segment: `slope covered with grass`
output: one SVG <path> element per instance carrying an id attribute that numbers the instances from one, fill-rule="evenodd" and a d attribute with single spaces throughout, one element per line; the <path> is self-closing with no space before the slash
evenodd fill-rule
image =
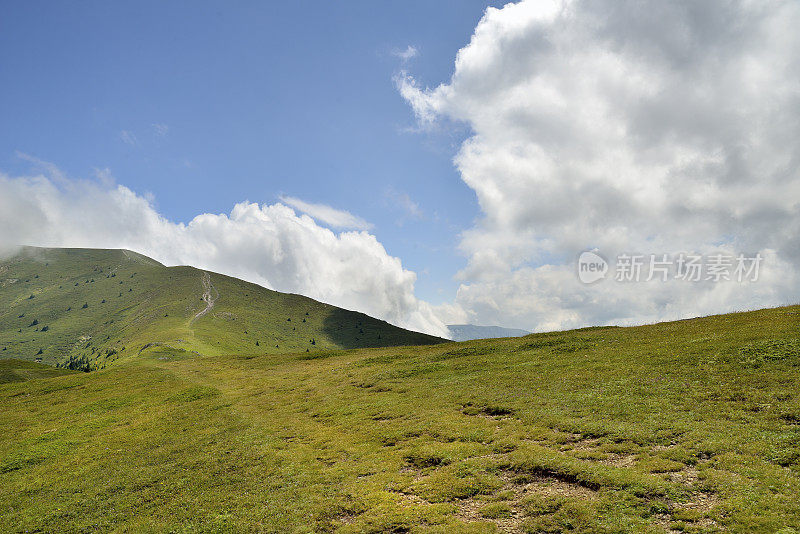
<path id="1" fill-rule="evenodd" d="M 274 353 L 307 350 L 311 353 L 327 349 L 426 344 L 441 342 L 439 338 L 405 330 L 360 313 L 348 311 L 301 296 L 276 292 L 238 279 L 189 267 L 167 267 L 145 256 L 124 250 L 68 249 L 46 249 L 27 247 L 17 255 L 0 263 L 0 358 L 42 359 L 43 363 L 69 365 L 74 368 L 91 369 L 101 368 L 109 363 L 151 350 L 174 352 L 195 352 L 205 355 L 240 353 Z"/>
<path id="2" fill-rule="evenodd" d="M 65 369 L 58 369 L 46 364 L 14 359 L 0 359 L 0 383 L 19 382 L 37 378 L 46 378 L 66 375 L 76 372 Z"/>
<path id="3" fill-rule="evenodd" d="M 147 353 L 93 373 L 0 385 L 0 524 L 10 531 L 262 532 L 794 532 L 800 528 L 800 309 L 795 306 L 631 328 L 599 328 L 434 346 L 209 357 Z"/>

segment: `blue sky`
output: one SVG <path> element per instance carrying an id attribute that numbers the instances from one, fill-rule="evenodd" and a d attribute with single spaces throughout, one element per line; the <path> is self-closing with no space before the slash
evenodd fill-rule
<path id="1" fill-rule="evenodd" d="M 488 3 L 461 0 L 436 2 L 237 2 L 233 3 L 159 2 L 4 3 L 0 26 L 0 117 L 0 169 L 10 173 L 24 173 L 31 165 L 17 156 L 17 151 L 54 163 L 70 177 L 91 177 L 94 168 L 109 168 L 115 179 L 140 194 L 152 194 L 159 213 L 175 221 L 188 221 L 201 212 L 226 213 L 242 199 L 269 204 L 286 195 L 347 210 L 374 224 L 372 231 L 392 255 L 401 257 L 405 267 L 418 272 L 417 295 L 431 302 L 452 299 L 456 284 L 452 276 L 466 261 L 454 251 L 458 235 L 478 214 L 474 193 L 462 183 L 451 161 L 464 132 L 414 133 L 414 116 L 397 91 L 392 77 L 402 65 L 395 53 L 413 45 L 420 53 L 407 63 L 419 80 L 437 85 L 452 74 L 454 53 L 466 44 Z M 418 204 L 421 214 L 414 216 L 396 204 L 402 194 Z"/>

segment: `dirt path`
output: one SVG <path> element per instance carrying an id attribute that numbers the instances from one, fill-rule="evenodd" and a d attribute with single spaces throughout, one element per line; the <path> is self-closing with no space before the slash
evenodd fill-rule
<path id="1" fill-rule="evenodd" d="M 213 308 L 215 302 L 219 295 L 218 291 L 216 290 L 211 282 L 210 274 L 207 272 L 203 272 L 201 279 L 204 291 L 201 299 L 206 302 L 206 307 L 195 315 L 191 321 L 190 324 L 206 314 Z"/>

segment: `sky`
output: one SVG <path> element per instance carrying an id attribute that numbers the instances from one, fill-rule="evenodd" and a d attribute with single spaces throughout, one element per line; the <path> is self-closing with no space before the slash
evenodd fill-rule
<path id="1" fill-rule="evenodd" d="M 800 302 L 800 144 L 800 37 L 800 4 L 792 1 L 633 2 L 528 0 L 510 4 L 458 0 L 431 2 L 170 2 L 49 4 L 4 1 L 0 19 L 0 250 L 20 245 L 126 247 L 171 264 L 190 264 L 365 312 L 407 327 L 446 336 L 445 323 L 493 324 L 539 331 L 599 324 L 631 324 Z M 732 264 L 729 279 L 684 280 L 670 270 L 668 279 L 616 280 L 622 256 L 669 257 L 671 269 L 684 252 L 701 256 L 707 272 L 712 256 L 760 258 L 758 276 L 738 281 Z M 580 277 L 579 254 L 591 250 L 607 263 L 607 277 L 589 285 Z"/>

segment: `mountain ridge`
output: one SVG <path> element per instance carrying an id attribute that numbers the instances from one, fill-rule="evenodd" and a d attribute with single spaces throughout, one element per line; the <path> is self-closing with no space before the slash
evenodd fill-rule
<path id="1" fill-rule="evenodd" d="M 510 337 L 518 337 L 531 334 L 532 332 L 520 329 L 509 328 L 498 326 L 485 326 L 469 324 L 454 324 L 447 326 L 453 341 L 465 341 L 483 339 Z"/>
<path id="2" fill-rule="evenodd" d="M 401 328 L 362 313 L 332 306 L 301 295 L 279 292 L 229 276 L 188 266 L 168 267 L 144 255 L 125 249 L 58 248 L 23 247 L 17 254 L 0 261 L 0 301 L 7 304 L 0 312 L 0 358 L 14 357 L 29 361 L 39 358 L 46 363 L 87 370 L 99 368 L 120 358 L 132 357 L 147 349 L 208 355 L 255 353 L 312 352 L 321 350 L 440 343 L 447 340 Z"/>

